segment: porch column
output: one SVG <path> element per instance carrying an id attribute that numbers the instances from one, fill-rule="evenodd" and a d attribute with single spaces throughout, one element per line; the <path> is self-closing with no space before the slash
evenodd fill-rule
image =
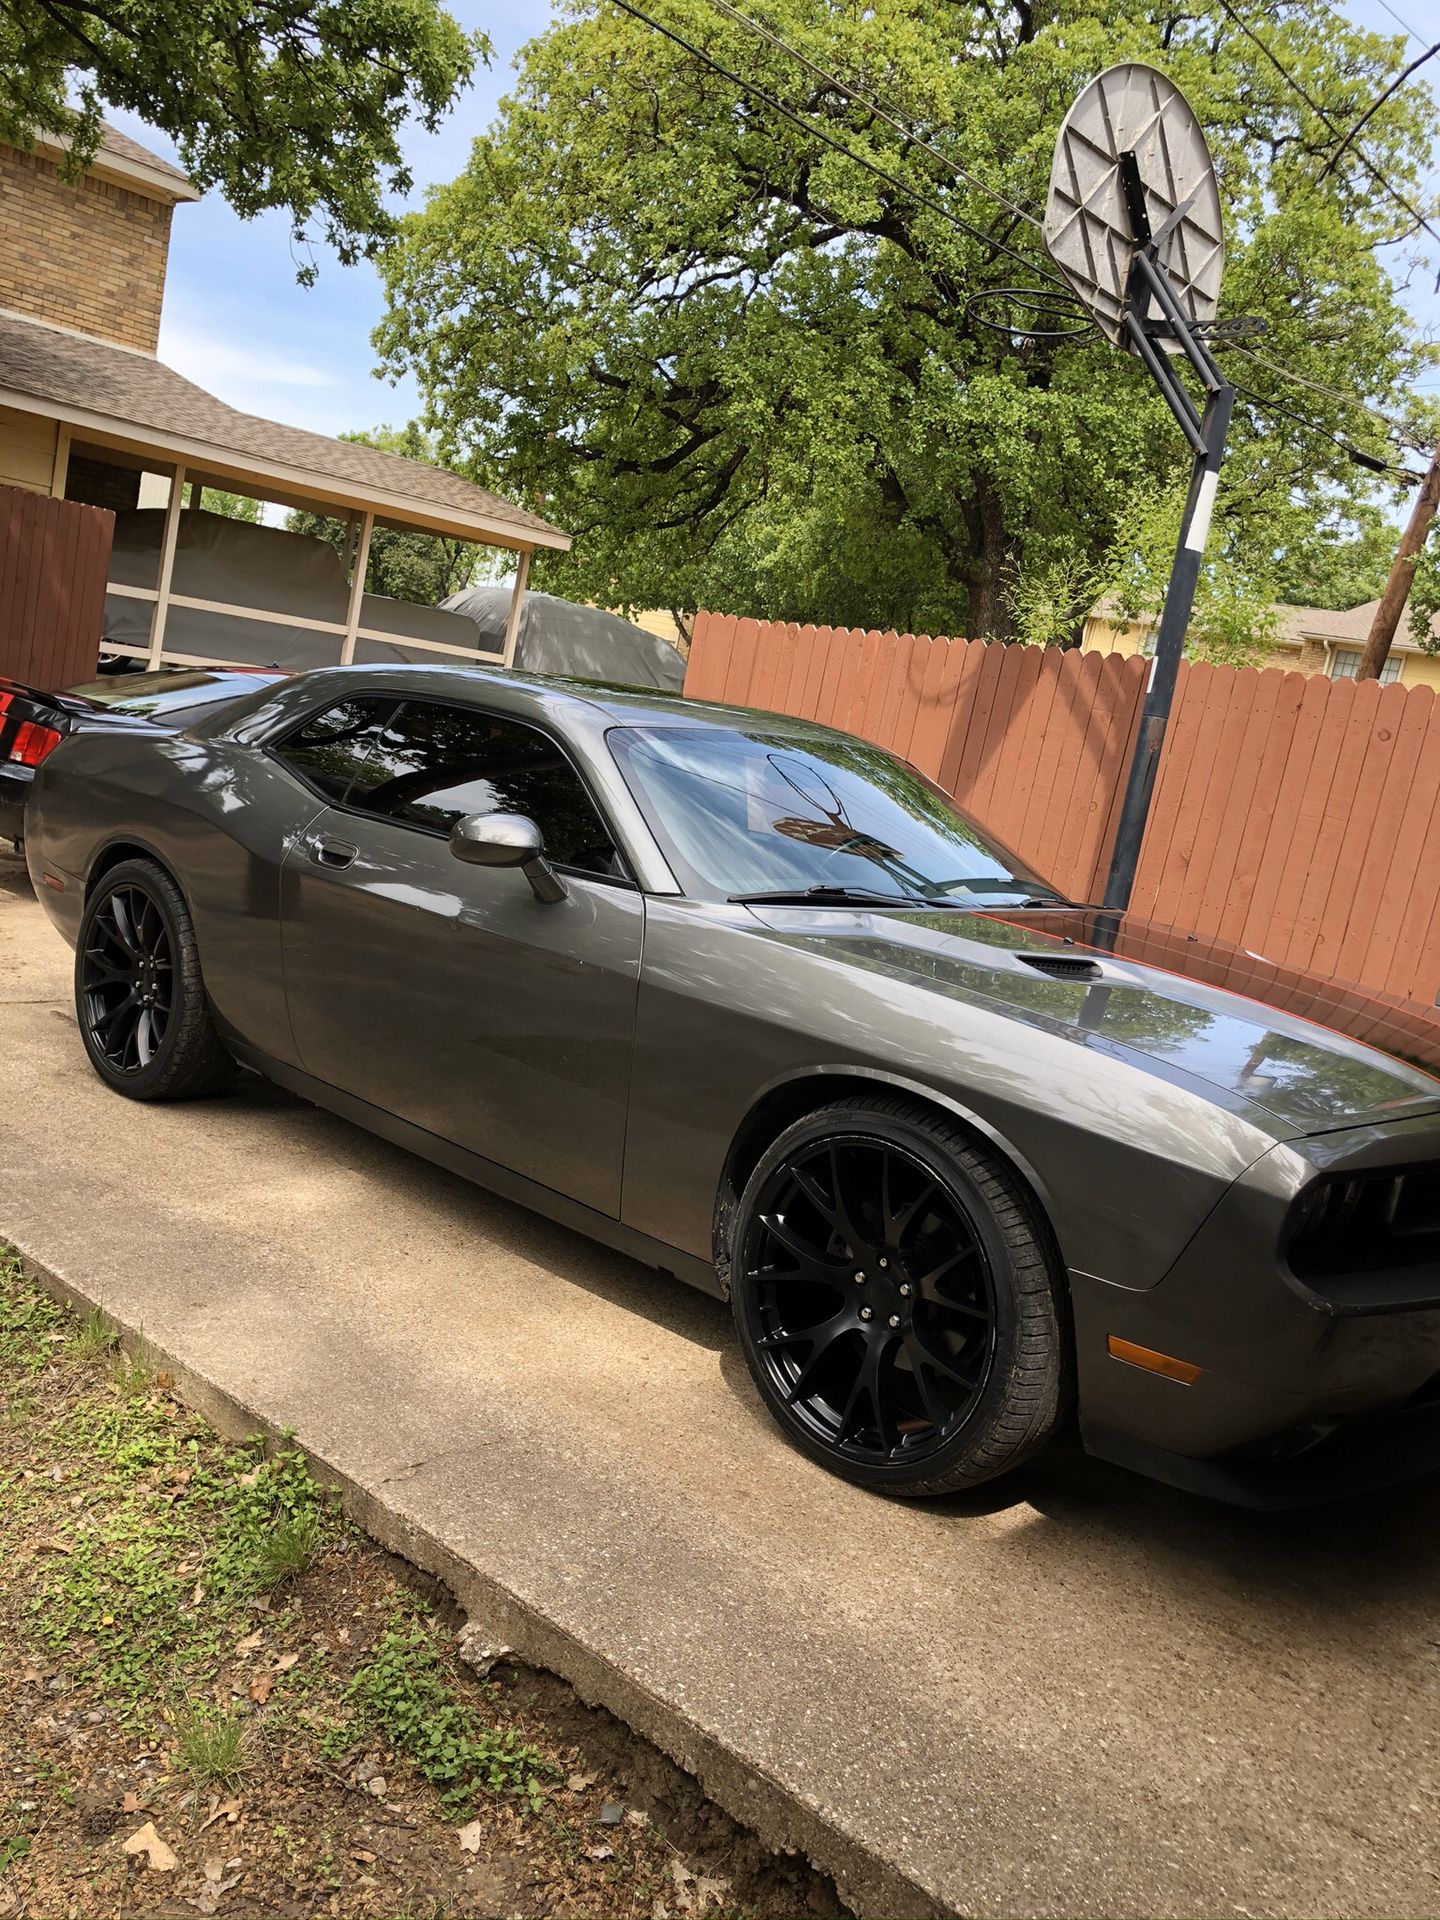
<path id="1" fill-rule="evenodd" d="M 519 553 L 516 578 L 507 619 L 501 664 L 508 669 L 513 664 L 531 557 L 530 549 L 521 549 Z"/>
<path id="2" fill-rule="evenodd" d="M 146 666 L 152 670 L 160 666 L 163 649 L 175 555 L 185 482 L 185 467 L 177 463 L 172 476 L 164 526 L 157 583 L 157 594 L 152 616 L 149 654 Z"/>
<path id="3" fill-rule="evenodd" d="M 341 646 L 340 664 L 353 663 L 358 628 L 360 623 L 369 551 L 374 523 L 374 513 L 368 510 L 361 519 L 358 542 L 356 543 L 346 620 L 346 631 Z"/>

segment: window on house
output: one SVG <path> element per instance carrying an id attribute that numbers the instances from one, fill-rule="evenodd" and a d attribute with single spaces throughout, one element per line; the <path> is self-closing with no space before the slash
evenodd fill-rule
<path id="1" fill-rule="evenodd" d="M 1361 655 L 1360 650 L 1335 648 L 1331 652 L 1328 676 L 1334 679 L 1356 679 Z M 1392 653 L 1386 660 L 1380 674 L 1380 684 L 1385 685 L 1393 684 L 1400 679 L 1403 661 Z"/>

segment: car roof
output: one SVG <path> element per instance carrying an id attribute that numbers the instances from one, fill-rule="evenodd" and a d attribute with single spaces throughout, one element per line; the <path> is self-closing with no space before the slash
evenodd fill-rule
<path id="1" fill-rule="evenodd" d="M 474 699 L 487 687 L 502 687 L 533 698 L 538 706 L 553 712 L 570 708 L 574 715 L 615 725 L 667 724 L 701 728 L 763 725 L 766 731 L 796 738 L 836 738 L 836 730 L 811 721 L 757 709 L 687 699 L 682 695 L 576 678 L 526 673 L 497 667 L 376 663 L 315 670 L 300 677 L 310 688 L 334 677 L 352 691 L 372 678 L 387 690 Z"/>

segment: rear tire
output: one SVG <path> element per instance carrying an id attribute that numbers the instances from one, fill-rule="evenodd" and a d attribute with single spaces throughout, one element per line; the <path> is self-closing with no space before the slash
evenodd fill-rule
<path id="1" fill-rule="evenodd" d="M 909 1101 L 879 1097 L 838 1101 L 792 1123 L 760 1158 L 736 1207 L 729 1251 L 732 1302 L 745 1358 L 763 1400 L 791 1442 L 819 1464 L 865 1488 L 908 1497 L 951 1493 L 1011 1472 L 1044 1445 L 1060 1424 L 1071 1398 L 1072 1357 L 1060 1278 L 1044 1224 L 1012 1172 L 955 1124 Z"/>
<path id="2" fill-rule="evenodd" d="M 135 1100 L 159 1101 L 192 1097 L 216 1091 L 232 1080 L 236 1068 L 217 1033 L 203 981 L 193 925 L 184 897 L 169 874 L 157 862 L 137 857 L 117 864 L 95 885 L 87 901 L 76 946 L 75 995 L 77 1021 L 92 1067 L 109 1088 Z"/>

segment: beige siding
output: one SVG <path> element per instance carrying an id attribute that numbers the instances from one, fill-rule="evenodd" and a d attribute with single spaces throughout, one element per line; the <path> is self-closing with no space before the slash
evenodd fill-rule
<path id="1" fill-rule="evenodd" d="M 1082 641 L 1083 651 L 1129 657 L 1141 652 L 1146 630 L 1137 625 L 1113 622 L 1103 617 L 1093 615 L 1086 620 Z"/>
<path id="2" fill-rule="evenodd" d="M 46 493 L 52 490 L 58 435 L 56 422 L 0 406 L 0 483 Z"/>

